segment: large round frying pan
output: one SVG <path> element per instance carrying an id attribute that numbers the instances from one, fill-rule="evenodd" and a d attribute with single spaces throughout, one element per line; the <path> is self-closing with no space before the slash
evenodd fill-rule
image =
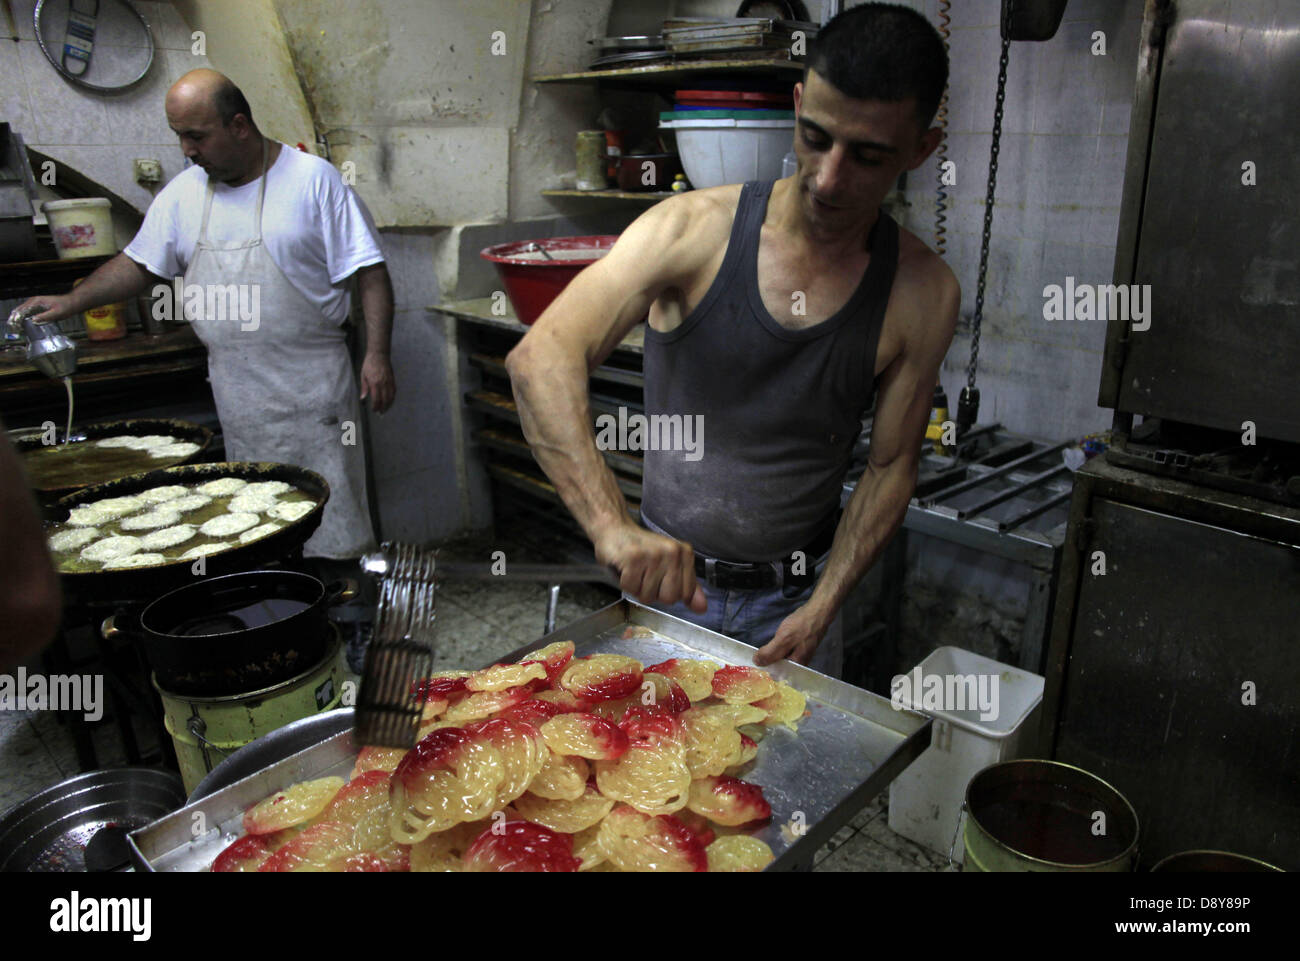
<path id="1" fill-rule="evenodd" d="M 204 576 L 209 577 L 257 569 L 291 554 L 309 539 L 319 526 L 330 492 L 328 484 L 319 474 L 297 466 L 264 462 L 220 462 L 186 465 L 131 475 L 118 480 L 85 488 L 63 498 L 46 513 L 49 521 L 65 521 L 73 507 L 107 498 L 133 494 L 159 486 L 177 484 L 195 484 L 227 476 L 253 481 L 279 480 L 289 483 L 317 499 L 316 507 L 304 517 L 259 540 L 206 556 Z M 133 601 L 150 599 L 194 581 L 193 559 L 137 568 L 60 574 L 65 593 L 89 601 Z"/>
<path id="2" fill-rule="evenodd" d="M 190 422 L 171 419 L 130 419 L 85 425 L 74 431 L 72 445 L 91 442 L 97 439 L 110 436 L 128 436 L 169 435 L 183 441 L 199 444 L 199 449 L 187 457 L 156 461 L 156 467 L 160 469 L 193 462 L 202 456 L 211 443 L 213 435 L 209 429 Z M 33 483 L 32 488 L 40 500 L 49 503 L 89 485 L 79 484 L 61 487 L 44 487 Z M 43 446 L 40 432 L 24 432 L 14 439 L 14 445 L 20 456 Z M 96 483 L 104 483 L 117 478 L 106 478 Z"/>

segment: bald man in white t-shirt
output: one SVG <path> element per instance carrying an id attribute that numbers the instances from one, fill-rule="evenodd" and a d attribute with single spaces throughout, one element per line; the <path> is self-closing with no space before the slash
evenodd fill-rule
<path id="1" fill-rule="evenodd" d="M 136 296 L 163 279 L 184 275 L 184 313 L 209 351 L 209 373 L 229 459 L 286 462 L 317 471 L 328 480 L 332 492 L 320 528 L 306 544 L 305 556 L 347 561 L 375 546 L 367 504 L 359 399 L 381 414 L 392 404 L 396 389 L 389 355 L 394 296 L 375 227 L 362 201 L 328 162 L 262 137 L 242 92 L 224 75 L 207 69 L 188 72 L 168 92 L 165 103 L 168 121 L 193 165 L 171 181 L 151 204 L 141 229 L 123 253 L 103 265 L 68 295 L 34 297 L 21 306 L 43 306 L 42 320 L 58 320 L 86 309 Z M 367 331 L 359 398 L 342 328 L 349 311 L 349 281 L 357 277 Z"/>

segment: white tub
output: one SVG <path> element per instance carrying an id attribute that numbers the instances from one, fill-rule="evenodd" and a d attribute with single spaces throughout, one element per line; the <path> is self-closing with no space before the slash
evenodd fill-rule
<path id="1" fill-rule="evenodd" d="M 694 188 L 704 188 L 755 180 L 773 180 L 782 177 L 782 160 L 792 147 L 794 119 L 760 120 L 717 118 L 713 119 L 661 121 L 660 127 L 674 131 L 684 171 Z"/>
<path id="2" fill-rule="evenodd" d="M 47 202 L 41 206 L 46 214 L 59 257 L 63 259 L 70 259 L 115 254 L 117 250 L 112 221 L 110 201 L 104 198 L 82 198 Z"/>

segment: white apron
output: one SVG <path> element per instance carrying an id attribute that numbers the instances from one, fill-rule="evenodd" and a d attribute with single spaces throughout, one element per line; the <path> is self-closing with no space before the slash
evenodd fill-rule
<path id="1" fill-rule="evenodd" d="M 262 241 L 262 213 L 269 149 L 263 141 L 263 170 L 258 193 L 255 228 L 250 240 L 223 248 L 208 243 L 208 223 L 214 192 L 211 179 L 207 186 L 199 238 L 184 278 L 186 315 L 209 353 L 209 375 L 229 461 L 278 461 L 321 473 L 331 488 L 320 529 L 305 543 L 304 555 L 344 560 L 374 549 L 374 536 L 368 511 L 359 397 L 342 326 L 329 320 L 285 278 Z M 194 284 L 204 293 L 201 309 L 194 301 Z M 224 289 L 224 298 L 209 293 Z"/>

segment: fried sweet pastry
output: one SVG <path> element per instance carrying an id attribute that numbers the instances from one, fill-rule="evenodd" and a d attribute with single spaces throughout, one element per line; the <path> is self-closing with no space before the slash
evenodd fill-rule
<path id="1" fill-rule="evenodd" d="M 706 847 L 706 852 L 709 872 L 752 872 L 761 871 L 775 859 L 771 850 L 762 840 L 741 834 L 735 834 L 719 838 Z"/>
<path id="2" fill-rule="evenodd" d="M 782 682 L 777 682 L 777 692 L 764 699 L 754 702 L 754 706 L 767 710 L 768 716 L 762 723 L 769 726 L 782 724 L 793 730 L 797 730 L 795 722 L 804 715 L 806 707 L 806 698 L 802 693 Z"/>
<path id="3" fill-rule="evenodd" d="M 712 680 L 712 690 L 714 695 L 731 704 L 745 704 L 769 697 L 777 692 L 776 681 L 766 672 L 754 667 L 730 665 L 717 669 Z"/>
<path id="4" fill-rule="evenodd" d="M 686 762 L 693 779 L 722 774 L 728 766 L 739 762 L 741 747 L 741 736 L 732 723 L 723 715 L 700 708 L 693 708 L 679 715 L 686 734 Z"/>
<path id="5" fill-rule="evenodd" d="M 584 793 L 580 797 L 570 800 L 545 799 L 530 793 L 525 793 L 515 801 L 514 806 L 517 812 L 527 820 L 565 834 L 574 834 L 598 824 L 614 807 L 615 801 L 605 797 L 591 785 L 586 785 Z"/>
<path id="6" fill-rule="evenodd" d="M 688 809 L 720 825 L 732 826 L 767 820 L 771 815 L 771 809 L 759 786 L 733 777 L 723 775 L 694 780 L 690 786 Z"/>
<path id="7" fill-rule="evenodd" d="M 424 737 L 400 762 L 390 778 L 390 832 L 395 841 L 411 845 L 438 831 L 445 830 L 461 822 L 481 820 L 489 815 L 496 805 L 497 793 L 506 777 L 505 761 L 498 750 L 485 739 L 472 737 L 454 726 L 436 730 Z"/>
<path id="8" fill-rule="evenodd" d="M 693 872 L 708 870 L 707 855 L 697 836 L 678 819 L 668 815 L 651 816 L 620 804 L 600 824 L 597 841 L 609 862 L 622 871 L 648 871 Z"/>
<path id="9" fill-rule="evenodd" d="M 559 682 L 562 688 L 578 696 L 594 700 L 607 700 L 629 696 L 639 688 L 642 677 L 641 665 L 635 659 L 621 655 L 609 654 L 596 654 L 585 658 L 573 659 L 563 673 Z"/>
<path id="10" fill-rule="evenodd" d="M 265 799 L 246 811 L 243 818 L 243 826 L 246 833 L 254 835 L 268 834 L 282 830 L 310 820 L 320 813 L 344 785 L 343 779 L 338 777 L 326 777 L 296 784 Z"/>
<path id="11" fill-rule="evenodd" d="M 706 699 L 714 693 L 712 685 L 714 674 L 721 665 L 707 661 L 695 659 L 680 659 L 674 658 L 645 668 L 646 673 L 658 673 L 670 678 L 680 685 L 690 701 L 694 702 Z"/>
<path id="12" fill-rule="evenodd" d="M 552 685 L 556 683 L 573 657 L 575 648 L 572 641 L 555 642 L 528 654 L 521 658 L 520 663 L 538 662 L 544 665 L 547 673 L 547 682 Z"/>
<path id="13" fill-rule="evenodd" d="M 537 797 L 553 800 L 574 800 L 583 796 L 590 774 L 590 767 L 586 760 L 578 756 L 559 755 L 547 748 L 547 757 L 542 769 L 530 784 L 528 790 Z"/>
<path id="14" fill-rule="evenodd" d="M 465 870 L 479 872 L 577 872 L 581 862 L 572 854 L 573 840 L 571 836 L 553 831 L 541 825 L 525 821 L 512 821 L 486 829 L 466 852 L 464 858 Z"/>
<path id="15" fill-rule="evenodd" d="M 410 871 L 415 872 L 460 872 L 465 870 L 464 856 L 469 847 L 483 832 L 491 827 L 491 820 L 461 823 L 447 830 L 431 834 L 410 848 Z"/>
<path id="16" fill-rule="evenodd" d="M 545 665 L 539 662 L 524 662 L 519 664 L 500 664 L 475 672 L 466 679 L 466 689 L 475 692 L 494 692 L 525 685 L 534 680 L 547 680 L 547 671 Z"/>
<path id="17" fill-rule="evenodd" d="M 557 754 L 574 755 L 593 760 L 613 760 L 619 758 L 627 751 L 629 744 L 628 735 L 619 727 L 609 721 L 595 715 L 582 713 L 567 713 L 558 715 L 544 722 L 540 727 L 540 731 L 550 749 Z"/>
<path id="18" fill-rule="evenodd" d="M 685 758 L 685 747 L 672 736 L 630 737 L 632 742 L 627 752 L 615 761 L 595 761 L 597 785 L 602 794 L 646 814 L 669 814 L 686 806 L 689 796 L 691 777 Z M 666 718 L 656 717 L 648 720 L 658 721 Z"/>

